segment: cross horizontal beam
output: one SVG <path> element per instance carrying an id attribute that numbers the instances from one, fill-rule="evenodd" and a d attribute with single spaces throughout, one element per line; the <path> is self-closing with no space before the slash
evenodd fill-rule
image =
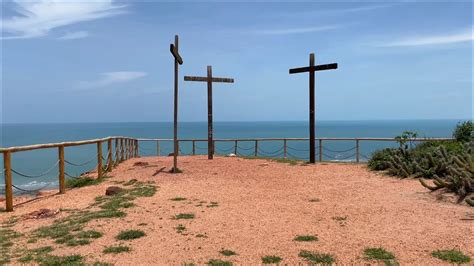
<path id="1" fill-rule="evenodd" d="M 298 73 L 315 71 L 319 71 L 335 69 L 339 68 L 337 63 L 331 63 L 333 64 L 328 64 L 313 66 L 308 67 L 294 68 L 289 70 L 289 74 L 293 74 Z"/>
<path id="2" fill-rule="evenodd" d="M 170 51 L 173 55 L 176 60 L 177 60 L 180 65 L 183 64 L 183 61 L 180 55 L 179 54 L 179 53 L 175 47 L 174 44 L 170 44 Z"/>
<path id="3" fill-rule="evenodd" d="M 184 76 L 184 81 L 191 81 L 204 82 L 208 82 L 208 77 L 187 76 L 186 76 Z M 234 83 L 234 79 L 230 78 L 224 78 L 212 77 L 211 81 L 213 82 L 228 83 Z"/>

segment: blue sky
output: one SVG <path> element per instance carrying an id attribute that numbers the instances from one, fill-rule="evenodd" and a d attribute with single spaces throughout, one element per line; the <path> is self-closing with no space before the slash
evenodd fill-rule
<path id="1" fill-rule="evenodd" d="M 207 117 L 206 83 L 183 82 L 183 75 L 206 75 L 206 65 L 213 65 L 213 75 L 235 78 L 235 84 L 214 84 L 214 120 L 222 121 L 306 120 L 308 116 L 308 74 L 288 75 L 288 68 L 307 66 L 310 52 L 316 53 L 316 63 L 323 64 L 337 62 L 340 69 L 316 73 L 316 116 L 318 120 L 425 119 L 464 119 L 473 117 L 473 76 L 472 57 L 473 41 L 472 2 L 442 3 L 405 3 L 389 2 L 367 3 L 350 2 L 332 3 L 188 3 L 128 2 L 99 1 L 79 2 L 50 1 L 26 2 L 7 1 L 2 6 L 2 56 L 2 121 L 8 123 L 43 122 L 80 122 L 171 121 L 173 116 L 173 60 L 168 48 L 177 33 L 180 37 L 180 51 L 185 63 L 180 68 L 180 121 L 205 121 Z"/>

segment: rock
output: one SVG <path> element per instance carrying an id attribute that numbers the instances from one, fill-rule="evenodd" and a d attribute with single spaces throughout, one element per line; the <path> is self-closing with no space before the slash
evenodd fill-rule
<path id="1" fill-rule="evenodd" d="M 25 215 L 24 216 L 25 219 L 40 219 L 52 217 L 56 216 L 59 212 L 59 210 L 45 209 L 38 209 L 40 210 L 34 211 Z"/>
<path id="2" fill-rule="evenodd" d="M 132 165 L 135 166 L 147 166 L 150 164 L 148 162 L 144 162 L 138 161 L 140 162 L 136 162 Z"/>
<path id="3" fill-rule="evenodd" d="M 121 187 L 113 186 L 111 186 L 106 189 L 105 195 L 110 196 L 115 195 L 119 193 L 123 190 Z"/>

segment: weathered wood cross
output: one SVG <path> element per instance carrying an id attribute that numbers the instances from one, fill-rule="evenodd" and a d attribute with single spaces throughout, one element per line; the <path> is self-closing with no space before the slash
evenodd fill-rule
<path id="1" fill-rule="evenodd" d="M 309 139 L 310 143 L 309 147 L 310 155 L 310 163 L 315 163 L 315 71 L 319 71 L 337 69 L 339 64 L 335 63 L 322 65 L 315 65 L 315 60 L 314 53 L 310 53 L 310 65 L 307 67 L 289 69 L 289 74 L 294 74 L 298 73 L 309 72 L 310 76 L 309 77 L 309 99 L 310 103 L 309 110 L 310 138 Z"/>
<path id="2" fill-rule="evenodd" d="M 177 164 L 177 157 L 179 152 L 178 139 L 178 82 L 178 64 L 180 65 L 184 63 L 179 53 L 179 39 L 178 35 L 175 35 L 175 43 L 170 45 L 170 51 L 174 58 L 174 96 L 174 143 L 173 162 L 173 166 L 172 173 L 178 173 L 179 171 Z"/>
<path id="3" fill-rule="evenodd" d="M 212 82 L 228 83 L 232 83 L 235 81 L 231 78 L 218 78 L 212 76 L 212 66 L 207 66 L 207 77 L 184 76 L 184 80 L 186 81 L 207 82 L 208 110 L 208 159 L 213 159 L 214 152 L 213 131 L 213 119 L 212 114 L 213 116 L 212 107 Z"/>

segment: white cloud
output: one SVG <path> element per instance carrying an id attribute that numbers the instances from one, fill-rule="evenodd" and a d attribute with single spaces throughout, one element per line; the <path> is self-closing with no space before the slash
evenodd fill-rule
<path id="1" fill-rule="evenodd" d="M 58 40 L 71 40 L 76 39 L 85 38 L 89 36 L 89 33 L 85 31 L 80 31 L 76 32 L 73 32 L 67 33 L 64 35 L 58 38 Z"/>
<path id="2" fill-rule="evenodd" d="M 464 42 L 471 42 L 474 40 L 473 35 L 473 31 L 474 27 L 460 32 L 442 35 L 438 35 L 418 37 L 407 38 L 398 40 L 377 46 L 393 47 L 404 46 L 422 46 L 431 45 L 450 44 Z"/>
<path id="3" fill-rule="evenodd" d="M 252 33 L 258 34 L 271 35 L 280 35 L 297 34 L 308 33 L 324 31 L 332 30 L 340 27 L 335 25 L 334 25 L 330 25 L 328 26 L 308 27 L 293 28 L 279 29 L 269 29 L 252 31 Z"/>
<path id="4" fill-rule="evenodd" d="M 30 2 L 15 0 L 9 4 L 11 4 L 14 10 L 20 15 L 2 19 L 2 33 L 3 39 L 22 39 L 40 37 L 48 35 L 51 30 L 73 24 L 88 21 L 104 18 L 124 13 L 124 9 L 125 5 L 115 5 L 112 0 L 91 0 L 87 1 L 67 0 L 42 0 Z"/>
<path id="5" fill-rule="evenodd" d="M 85 81 L 79 82 L 77 87 L 80 89 L 88 89 L 108 86 L 114 84 L 116 84 L 130 81 L 144 77 L 148 75 L 148 73 L 144 72 L 123 71 L 119 72 L 109 72 L 101 74 L 102 78 L 94 81 Z"/>

